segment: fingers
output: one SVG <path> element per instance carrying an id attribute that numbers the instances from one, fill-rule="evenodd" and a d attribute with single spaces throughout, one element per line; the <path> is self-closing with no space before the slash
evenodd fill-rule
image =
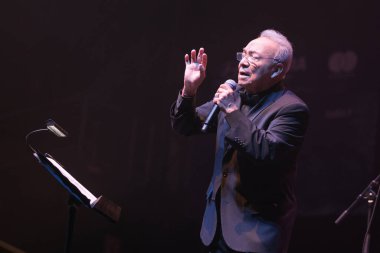
<path id="1" fill-rule="evenodd" d="M 221 93 L 217 91 L 214 96 L 213 101 L 213 103 L 218 104 L 219 104 L 219 103 L 222 98 Z"/>
<path id="2" fill-rule="evenodd" d="M 206 69 L 207 65 L 207 61 L 208 59 L 207 54 L 204 53 L 202 54 L 201 63 L 204 69 Z"/>
<path id="3" fill-rule="evenodd" d="M 194 50 L 191 50 L 191 54 L 190 52 L 191 58 L 191 63 L 197 63 L 196 58 L 196 50 L 192 49 Z"/>
<path id="4" fill-rule="evenodd" d="M 239 105 L 238 98 L 231 88 L 223 85 L 221 85 L 217 91 L 213 99 L 213 103 L 217 104 L 221 110 L 227 113 L 230 113 L 239 109 Z"/>
<path id="5" fill-rule="evenodd" d="M 198 54 L 197 54 L 195 49 L 191 50 L 190 55 L 186 54 L 185 57 L 185 64 L 191 64 L 193 63 L 200 64 L 203 66 L 203 70 L 205 70 L 207 65 L 207 54 L 204 53 L 204 48 L 201 47 L 198 52 Z"/>
<path id="6" fill-rule="evenodd" d="M 192 50 L 189 57 L 189 54 L 185 54 L 184 61 L 185 59 L 185 64 L 190 64 L 196 62 L 195 59 L 195 54 L 196 54 L 195 50 Z"/>
<path id="7" fill-rule="evenodd" d="M 202 55 L 204 54 L 204 48 L 201 47 L 198 52 L 197 58 L 197 62 L 200 63 L 201 63 L 202 59 Z"/>
<path id="8" fill-rule="evenodd" d="M 198 52 L 197 61 L 199 63 L 203 66 L 203 70 L 205 70 L 207 66 L 207 55 L 204 51 L 204 48 L 201 47 Z"/>
<path id="9" fill-rule="evenodd" d="M 228 101 L 232 99 L 232 93 L 226 92 L 227 91 L 219 92 L 217 91 L 213 99 L 213 101 L 214 103 L 220 105 L 218 104 L 222 102 L 223 101 Z"/>
<path id="10" fill-rule="evenodd" d="M 233 90 L 229 84 L 223 83 L 225 84 L 221 84 L 219 88 L 219 89 L 224 90 L 228 92 L 233 92 Z"/>
<path id="11" fill-rule="evenodd" d="M 215 94 L 214 98 L 214 102 L 218 101 L 228 96 L 234 92 L 233 90 L 228 84 L 224 83 L 225 84 L 220 85 L 218 89 Z"/>
<path id="12" fill-rule="evenodd" d="M 228 91 L 220 89 L 218 89 L 214 96 L 214 98 L 219 99 L 219 100 L 224 98 L 228 96 L 230 93 Z"/>

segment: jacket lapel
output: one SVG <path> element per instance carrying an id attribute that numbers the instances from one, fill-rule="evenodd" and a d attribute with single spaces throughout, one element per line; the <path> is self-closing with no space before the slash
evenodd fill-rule
<path id="1" fill-rule="evenodd" d="M 226 145 L 224 140 L 225 136 L 225 132 L 226 132 L 229 126 L 225 119 L 225 114 L 221 113 L 219 118 L 217 134 L 216 153 L 214 163 L 214 168 L 212 182 L 207 192 L 208 198 L 211 197 L 212 200 L 214 200 L 218 189 L 221 183 L 222 177 L 222 168 L 224 157 L 228 154 L 233 151 L 231 145 Z M 252 121 L 266 108 L 274 102 L 280 97 L 284 94 L 285 90 L 281 89 L 268 95 L 263 97 L 254 107 L 252 107 L 247 116 Z"/>
<path id="2" fill-rule="evenodd" d="M 286 90 L 285 89 L 281 89 L 277 91 L 276 91 L 265 96 L 250 110 L 247 116 L 248 116 L 251 121 L 255 119 L 262 111 L 273 103 L 280 97 L 284 94 Z"/>
<path id="3" fill-rule="evenodd" d="M 227 122 L 226 122 L 224 113 L 220 115 L 218 124 L 219 126 L 217 130 L 216 146 L 213 175 L 212 182 L 212 183 L 209 188 L 207 195 L 213 200 L 215 200 L 216 194 L 219 187 L 221 183 L 222 175 L 222 167 L 223 159 L 225 151 L 225 144 L 224 140 L 225 136 L 225 133 L 228 127 L 229 127 Z"/>

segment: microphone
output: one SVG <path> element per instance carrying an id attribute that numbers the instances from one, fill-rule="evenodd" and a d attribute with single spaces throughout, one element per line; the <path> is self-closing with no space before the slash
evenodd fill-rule
<path id="1" fill-rule="evenodd" d="M 217 104 L 213 104 L 215 105 L 212 108 L 212 109 L 208 115 L 202 127 L 201 131 L 204 133 L 206 132 L 209 126 L 213 119 L 218 113 L 220 109 Z M 237 84 L 234 80 L 230 79 L 229 79 L 224 83 L 228 84 L 231 88 L 231 89 L 235 90 L 237 86 Z"/>

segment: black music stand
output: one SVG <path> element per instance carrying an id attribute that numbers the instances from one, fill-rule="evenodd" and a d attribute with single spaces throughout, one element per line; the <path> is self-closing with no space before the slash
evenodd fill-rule
<path id="1" fill-rule="evenodd" d="M 43 154 L 28 144 L 34 155 L 42 166 L 69 192 L 69 201 L 68 199 L 69 213 L 64 252 L 69 253 L 71 249 L 71 245 L 76 212 L 76 208 L 81 205 L 94 210 L 99 213 L 110 221 L 115 223 L 119 221 L 121 212 L 121 209 L 118 205 L 102 196 L 96 197 L 69 173 L 60 163 L 47 153 Z M 47 120 L 47 129 L 41 129 L 33 131 L 26 136 L 26 142 L 29 136 L 29 135 L 35 132 L 50 130 L 58 136 L 63 137 L 67 136 L 67 132 L 60 127 L 52 120 Z"/>

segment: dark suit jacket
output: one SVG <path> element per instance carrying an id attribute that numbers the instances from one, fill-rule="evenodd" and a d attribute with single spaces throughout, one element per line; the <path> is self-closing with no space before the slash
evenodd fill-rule
<path id="1" fill-rule="evenodd" d="M 217 215 L 215 201 L 216 193 L 220 188 L 221 198 L 220 209 L 221 231 L 228 246 L 234 250 L 244 252 L 275 253 L 286 253 L 293 224 L 295 219 L 296 201 L 294 194 L 294 185 L 296 170 L 296 159 L 305 135 L 309 116 L 309 110 L 305 103 L 293 93 L 278 85 L 262 96 L 257 104 L 250 107 L 249 112 L 236 111 L 228 115 L 220 111 L 215 127 L 217 135 L 216 140 L 216 150 L 213 176 L 206 194 L 206 206 L 201 231 L 202 242 L 206 245 L 210 245 L 215 235 L 217 224 Z M 210 102 L 196 108 L 194 98 L 184 98 L 179 95 L 177 100 L 171 108 L 171 117 L 172 127 L 180 133 L 186 135 L 200 133 L 201 125 L 214 103 Z"/>

